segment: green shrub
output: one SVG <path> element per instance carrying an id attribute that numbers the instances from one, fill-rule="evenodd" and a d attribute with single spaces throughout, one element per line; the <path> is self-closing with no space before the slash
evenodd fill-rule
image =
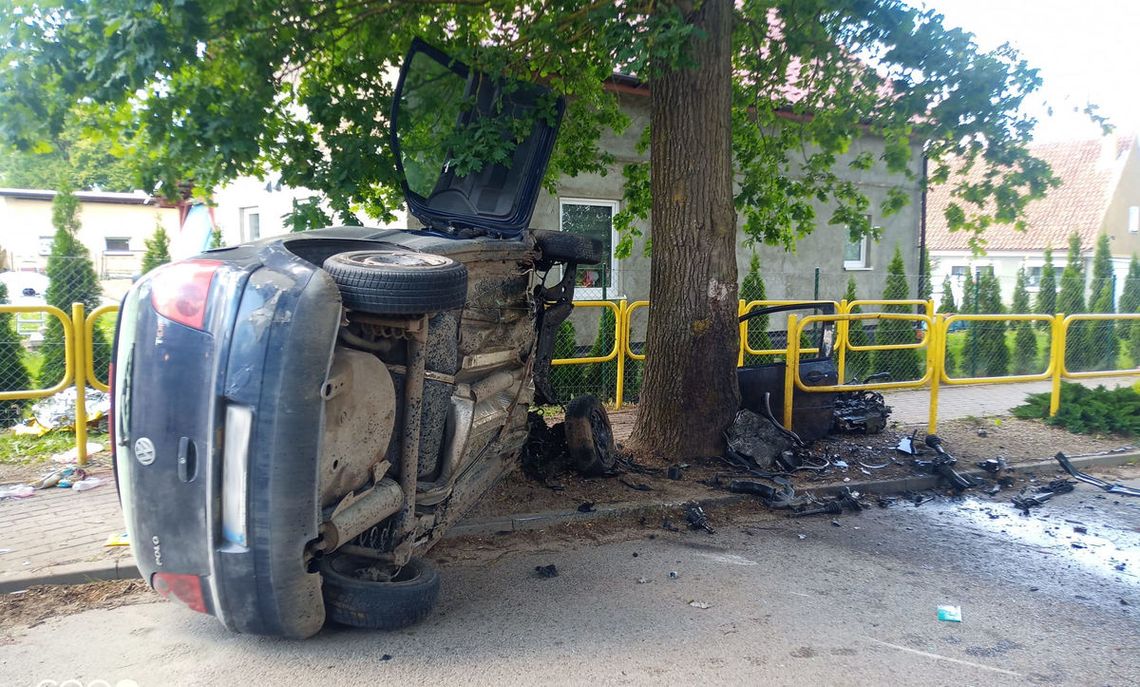
<path id="1" fill-rule="evenodd" d="M 1112 260 L 1108 234 L 1101 234 L 1098 239 L 1093 262 L 1089 307 L 1091 312 L 1096 313 L 1111 314 L 1116 312 Z M 1089 363 L 1092 368 L 1098 370 L 1109 370 L 1116 369 L 1120 347 L 1115 325 L 1112 320 L 1087 322 L 1089 342 L 1091 349 L 1089 353 Z"/>
<path id="2" fill-rule="evenodd" d="M 742 282 L 739 293 L 739 298 L 747 303 L 754 301 L 762 301 L 766 299 L 766 287 L 759 268 L 759 256 L 754 252 L 751 257 L 749 271 Z M 773 348 L 768 331 L 769 323 L 769 317 L 765 315 L 750 320 L 748 324 L 747 340 L 750 347 L 755 350 L 765 350 Z M 746 353 L 744 357 L 744 364 L 749 366 L 768 363 L 774 360 L 776 356 L 766 355 L 754 355 Z"/>
<path id="3" fill-rule="evenodd" d="M 582 377 L 582 365 L 560 365 L 551 367 L 550 378 L 557 400 L 564 403 L 570 401 L 577 395 L 581 393 Z M 557 331 L 553 351 L 553 359 L 562 359 L 573 358 L 577 356 L 576 330 L 572 322 L 568 319 L 562 322 Z"/>
<path id="4" fill-rule="evenodd" d="M 170 262 L 169 246 L 170 242 L 164 227 L 158 225 L 152 237 L 144 241 L 146 249 L 142 260 L 141 271 L 144 275 L 159 266 Z"/>
<path id="5" fill-rule="evenodd" d="M 1067 264 L 1062 273 L 1060 291 L 1057 301 L 1057 310 L 1066 315 L 1086 312 L 1085 299 L 1085 280 L 1082 265 L 1082 249 L 1079 236 L 1074 232 L 1070 237 Z M 1066 335 L 1065 356 L 1068 367 L 1072 370 L 1089 370 L 1094 360 L 1091 332 L 1087 321 L 1075 321 L 1069 327 Z"/>
<path id="6" fill-rule="evenodd" d="M 870 374 L 871 356 L 870 351 L 847 351 L 845 359 L 845 375 L 847 379 L 841 381 L 845 383 L 853 378 L 864 379 Z M 851 346 L 864 346 L 869 345 L 869 337 L 866 331 L 863 321 L 850 321 L 848 327 L 848 341 Z M 857 300 L 855 281 L 853 277 L 849 279 L 844 299 L 850 302 Z M 861 309 L 857 306 L 851 309 L 852 314 L 860 313 Z"/>
<path id="7" fill-rule="evenodd" d="M 99 306 L 101 289 L 87 249 L 78 239 L 76 235 L 80 227 L 79 216 L 79 201 L 69 188 L 59 190 L 53 201 L 52 210 L 53 224 L 56 228 L 46 270 L 50 283 L 45 295 L 46 302 L 70 315 L 73 303 L 82 303 L 88 312 Z M 43 344 L 44 361 L 36 383 L 43 389 L 57 384 L 66 374 L 66 347 L 62 324 L 54 317 L 49 317 Z M 96 328 L 93 334 L 94 371 L 105 376 L 110 359 L 110 347 L 102 331 Z"/>
<path id="8" fill-rule="evenodd" d="M 942 285 L 942 298 L 938 310 L 939 313 L 949 314 L 957 312 L 957 305 L 954 296 L 951 279 L 948 274 L 944 279 Z"/>
<path id="9" fill-rule="evenodd" d="M 1029 395 L 1025 404 L 1013 409 L 1013 415 L 1025 419 L 1043 419 L 1047 424 L 1062 427 L 1072 432 L 1084 434 L 1104 434 L 1109 433 L 1132 436 L 1140 433 L 1140 392 L 1130 387 L 1120 387 L 1110 390 L 1102 386 L 1091 389 L 1079 384 L 1062 382 L 1059 412 L 1055 417 L 1049 417 L 1050 392 Z"/>
<path id="10" fill-rule="evenodd" d="M 911 380 L 920 378 L 922 374 L 917 351 L 913 349 L 873 351 L 873 367 L 876 372 L 889 372 L 894 380 Z M 879 320 L 875 335 L 875 345 L 916 343 L 914 322 L 902 320 Z M 901 249 L 897 246 L 888 267 L 886 285 L 883 295 L 883 300 L 900 300 L 909 298 L 909 291 Z M 911 310 L 905 306 L 891 305 L 884 307 L 884 312 L 906 313 Z"/>
<path id="11" fill-rule="evenodd" d="M 1057 313 L 1057 290 L 1056 271 L 1053 262 L 1052 251 L 1051 247 L 1046 247 L 1044 253 L 1044 259 L 1035 306 L 1036 314 L 1053 315 Z"/>

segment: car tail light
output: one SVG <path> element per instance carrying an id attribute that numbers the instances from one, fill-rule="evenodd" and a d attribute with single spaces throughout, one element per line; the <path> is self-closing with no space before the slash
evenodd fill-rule
<path id="1" fill-rule="evenodd" d="M 170 573 L 160 572 L 152 575 L 152 588 L 165 598 L 179 601 L 192 610 L 203 613 L 207 613 L 202 587 L 202 582 L 199 576 L 191 574 Z"/>
<path id="2" fill-rule="evenodd" d="M 222 263 L 214 260 L 189 260 L 167 265 L 157 270 L 151 280 L 151 300 L 154 308 L 162 316 L 189 327 L 201 330 L 203 326 L 210 287 L 216 272 Z"/>
<path id="3" fill-rule="evenodd" d="M 247 546 L 247 488 L 249 443 L 252 426 L 252 410 L 248 407 L 230 404 L 226 409 L 223 448 L 222 485 L 222 534 L 227 541 L 242 546 Z"/>

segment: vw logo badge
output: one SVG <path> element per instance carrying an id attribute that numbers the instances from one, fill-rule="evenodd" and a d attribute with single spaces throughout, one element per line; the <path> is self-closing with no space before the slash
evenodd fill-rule
<path id="1" fill-rule="evenodd" d="M 152 441 L 149 438 L 143 437 L 137 440 L 134 445 L 134 450 L 135 456 L 139 463 L 145 466 L 154 462 L 155 458 L 155 448 Z"/>

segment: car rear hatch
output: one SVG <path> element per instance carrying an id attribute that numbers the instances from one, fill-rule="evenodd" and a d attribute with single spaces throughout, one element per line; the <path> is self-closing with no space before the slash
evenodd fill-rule
<path id="1" fill-rule="evenodd" d="M 404 61 L 394 98 L 391 125 L 392 146 L 410 212 L 431 230 L 468 235 L 475 234 L 514 238 L 527 231 L 566 103 L 542 85 L 493 77 L 475 70 L 417 39 Z"/>

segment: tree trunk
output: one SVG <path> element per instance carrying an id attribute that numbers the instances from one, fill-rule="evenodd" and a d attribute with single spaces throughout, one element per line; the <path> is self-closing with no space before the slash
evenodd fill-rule
<path id="1" fill-rule="evenodd" d="M 651 131 L 652 247 L 650 302 L 646 345 L 647 365 L 638 418 L 631 441 L 637 449 L 677 459 L 718 455 L 723 449 L 723 434 L 740 402 L 735 370 L 739 343 L 737 313 L 736 219 L 732 193 L 731 116 L 731 34 L 733 7 L 731 0 L 705 0 L 688 19 L 704 34 L 694 38 L 690 51 L 696 66 L 670 71 L 651 81 Z"/>

